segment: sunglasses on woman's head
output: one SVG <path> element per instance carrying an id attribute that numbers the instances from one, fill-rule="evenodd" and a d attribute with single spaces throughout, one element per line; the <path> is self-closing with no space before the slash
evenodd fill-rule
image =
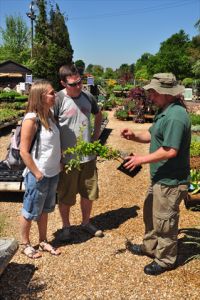
<path id="1" fill-rule="evenodd" d="M 81 77 L 78 81 L 71 83 L 66 82 L 67 85 L 71 87 L 74 87 L 80 84 L 81 84 L 82 80 Z"/>

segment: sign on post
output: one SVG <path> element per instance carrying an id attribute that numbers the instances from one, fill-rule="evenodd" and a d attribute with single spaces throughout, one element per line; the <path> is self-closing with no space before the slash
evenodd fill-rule
<path id="1" fill-rule="evenodd" d="M 87 77 L 87 85 L 94 85 L 94 77 Z"/>
<path id="2" fill-rule="evenodd" d="M 24 82 L 31 84 L 32 84 L 32 73 L 31 75 L 27 74 L 26 75 L 26 81 Z"/>

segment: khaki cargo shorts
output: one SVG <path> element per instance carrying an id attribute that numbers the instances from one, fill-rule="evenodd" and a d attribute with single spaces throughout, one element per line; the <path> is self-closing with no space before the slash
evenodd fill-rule
<path id="1" fill-rule="evenodd" d="M 76 201 L 76 196 L 78 193 L 82 197 L 88 199 L 92 201 L 97 199 L 99 194 L 98 183 L 98 177 L 96 165 L 96 159 L 88 162 L 81 164 L 81 170 L 73 169 L 67 174 L 64 169 L 60 174 L 58 186 L 58 202 L 60 202 L 70 206 L 75 205 Z"/>

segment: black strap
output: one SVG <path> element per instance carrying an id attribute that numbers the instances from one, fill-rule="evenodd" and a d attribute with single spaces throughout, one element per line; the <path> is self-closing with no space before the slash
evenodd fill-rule
<path id="1" fill-rule="evenodd" d="M 30 151 L 31 152 L 35 143 L 36 143 L 35 158 L 38 158 L 39 146 L 40 139 L 41 123 L 40 119 L 37 116 L 36 119 L 37 129 L 31 144 Z"/>

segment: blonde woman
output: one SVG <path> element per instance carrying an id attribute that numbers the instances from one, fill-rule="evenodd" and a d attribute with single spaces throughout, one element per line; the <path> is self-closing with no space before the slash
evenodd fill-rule
<path id="1" fill-rule="evenodd" d="M 47 242 L 47 228 L 48 214 L 54 210 L 55 206 L 56 191 L 60 169 L 60 161 L 61 157 L 60 144 L 60 135 L 51 112 L 51 108 L 55 102 L 55 93 L 51 83 L 45 80 L 41 80 L 34 83 L 30 91 L 27 110 L 22 124 L 21 139 L 20 154 L 26 166 L 23 175 L 24 176 L 25 190 L 21 219 L 22 253 L 23 253 L 30 258 L 35 259 L 41 257 L 41 252 L 37 251 L 30 243 L 30 232 L 32 220 L 37 221 L 39 233 L 39 251 L 46 251 L 53 255 L 59 255 L 60 251 Z M 35 135 L 38 129 L 38 126 L 41 126 L 39 133 L 39 141 L 34 143 L 33 147 L 31 147 Z"/>

